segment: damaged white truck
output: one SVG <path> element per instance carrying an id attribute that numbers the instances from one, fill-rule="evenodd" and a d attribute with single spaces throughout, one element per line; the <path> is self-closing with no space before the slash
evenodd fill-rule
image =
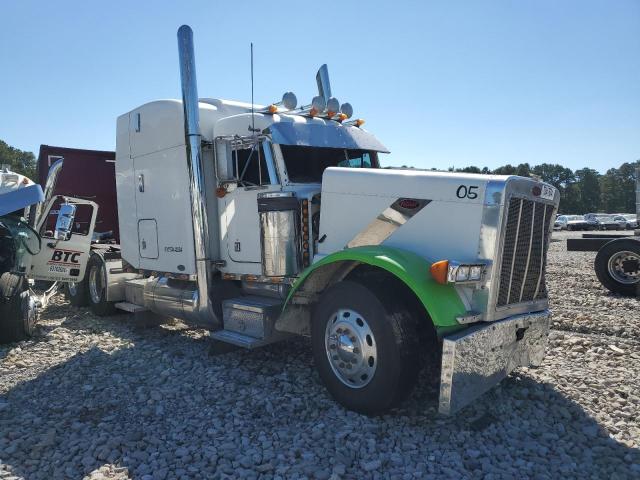
<path id="1" fill-rule="evenodd" d="M 105 315 L 117 310 L 176 318 L 208 328 L 215 339 L 251 349 L 295 335 L 310 335 L 316 367 L 329 392 L 347 408 L 370 414 L 386 411 L 407 396 L 430 352 L 436 352 L 441 365 L 439 412 L 451 413 L 468 404 L 518 366 L 540 365 L 548 339 L 549 317 L 544 263 L 560 195 L 553 187 L 528 178 L 380 168 L 378 156 L 388 149 L 352 117 L 352 107 L 332 98 L 326 65 L 317 74 L 319 93 L 310 104 L 299 107 L 291 92 L 269 107 L 197 96 L 192 30 L 184 25 L 178 32 L 183 99 L 149 102 L 117 118 L 116 175 L 121 244 L 92 254 L 81 288 L 95 313 Z"/>
<path id="2" fill-rule="evenodd" d="M 56 293 L 59 282 L 74 282 L 84 277 L 97 209 L 96 203 L 87 200 L 53 195 L 56 180 L 64 162 L 60 160 L 51 167 L 44 193 L 40 185 L 34 184 L 29 178 L 11 171 L 6 167 L 0 168 L 0 343 L 14 342 L 28 338 L 33 334 L 40 309 L 44 308 L 52 295 Z M 83 228 L 76 228 L 74 221 L 75 211 L 79 207 L 88 209 L 90 219 Z M 33 287 L 36 280 L 52 282 L 45 291 L 38 291 Z"/>

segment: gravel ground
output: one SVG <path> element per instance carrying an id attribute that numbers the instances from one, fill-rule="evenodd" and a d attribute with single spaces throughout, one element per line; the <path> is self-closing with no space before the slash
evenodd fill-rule
<path id="1" fill-rule="evenodd" d="M 328 396 L 314 370 L 308 342 L 303 339 L 248 352 L 212 342 L 204 332 L 178 324 L 149 328 L 136 327 L 129 315 L 95 318 L 88 310 L 69 307 L 59 295 L 46 312 L 34 340 L 0 347 L 0 478 L 172 479 L 177 478 L 489 478 L 640 478 L 640 321 L 635 311 L 640 301 L 612 296 L 599 285 L 592 268 L 594 253 L 567 253 L 564 241 L 552 242 L 548 277 L 554 320 L 549 351 L 541 369 L 519 369 L 489 393 L 452 419 L 435 415 L 435 385 L 425 379 L 405 405 L 385 417 L 370 418 L 344 410 Z"/>

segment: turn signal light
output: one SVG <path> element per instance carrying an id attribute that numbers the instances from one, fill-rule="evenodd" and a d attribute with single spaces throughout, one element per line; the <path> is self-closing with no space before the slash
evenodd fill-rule
<path id="1" fill-rule="evenodd" d="M 448 273 L 449 269 L 449 260 L 444 260 L 433 263 L 430 268 L 430 272 L 433 279 L 437 282 L 444 285 L 447 284 Z"/>

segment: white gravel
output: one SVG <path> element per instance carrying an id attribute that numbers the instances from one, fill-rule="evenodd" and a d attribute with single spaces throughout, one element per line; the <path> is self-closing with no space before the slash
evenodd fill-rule
<path id="1" fill-rule="evenodd" d="M 344 410 L 328 396 L 315 372 L 308 343 L 304 338 L 254 351 L 237 350 L 211 341 L 204 332 L 178 324 L 144 329 L 135 326 L 127 314 L 99 320 L 87 310 L 67 306 L 59 296 L 48 309 L 33 340 L 0 347 L 0 478 L 172 479 L 177 478 L 400 478 L 547 478 L 640 478 L 640 300 L 615 297 L 598 284 L 592 269 L 593 253 L 567 253 L 564 242 L 552 242 L 548 279 L 554 317 L 550 349 L 541 369 L 522 369 L 453 419 L 435 415 L 435 385 L 426 379 L 403 407 L 384 417 L 370 418 Z"/>

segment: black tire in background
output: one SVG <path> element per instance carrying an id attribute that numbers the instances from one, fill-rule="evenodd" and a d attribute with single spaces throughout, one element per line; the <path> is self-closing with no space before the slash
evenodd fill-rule
<path id="1" fill-rule="evenodd" d="M 0 343 L 8 343 L 23 340 L 32 335 L 34 326 L 25 321 L 22 311 L 22 294 L 26 289 L 26 282 L 23 276 L 13 274 L 8 272 L 5 272 L 0 275 Z"/>
<path id="2" fill-rule="evenodd" d="M 600 283 L 612 292 L 627 296 L 634 296 L 638 294 L 638 288 L 640 285 L 640 241 L 629 238 L 622 238 L 613 240 L 604 245 L 597 253 L 594 264 L 596 274 Z M 622 281 L 625 276 L 629 278 L 627 282 Z M 623 252 L 629 252 L 629 255 L 623 255 Z M 616 261 L 620 258 L 620 262 Z M 634 272 L 634 268 L 638 271 Z"/>
<path id="3" fill-rule="evenodd" d="M 106 279 L 105 264 L 101 257 L 95 254 L 90 257 L 86 270 L 85 277 L 87 280 L 87 297 L 89 305 L 93 313 L 99 316 L 106 316 L 114 314 L 117 310 L 112 302 L 106 301 Z"/>
<path id="4" fill-rule="evenodd" d="M 79 307 L 83 307 L 89 305 L 88 291 L 87 272 L 85 272 L 85 276 L 80 282 L 66 283 L 64 288 L 65 294 L 67 299 L 71 305 Z"/>
<path id="5" fill-rule="evenodd" d="M 330 287 L 322 294 L 314 311 L 312 321 L 312 345 L 315 364 L 321 378 L 326 387 L 334 398 L 346 408 L 369 415 L 379 414 L 398 404 L 406 398 L 416 383 L 421 366 L 420 345 L 416 319 L 406 306 L 395 300 L 393 291 L 372 291 L 369 287 L 357 282 L 348 280 L 339 282 Z M 356 388 L 346 384 L 336 371 L 336 367 L 330 359 L 331 351 L 327 346 L 331 324 L 335 324 L 338 312 L 357 312 L 356 318 L 361 316 L 374 337 L 376 370 L 366 384 Z"/>

